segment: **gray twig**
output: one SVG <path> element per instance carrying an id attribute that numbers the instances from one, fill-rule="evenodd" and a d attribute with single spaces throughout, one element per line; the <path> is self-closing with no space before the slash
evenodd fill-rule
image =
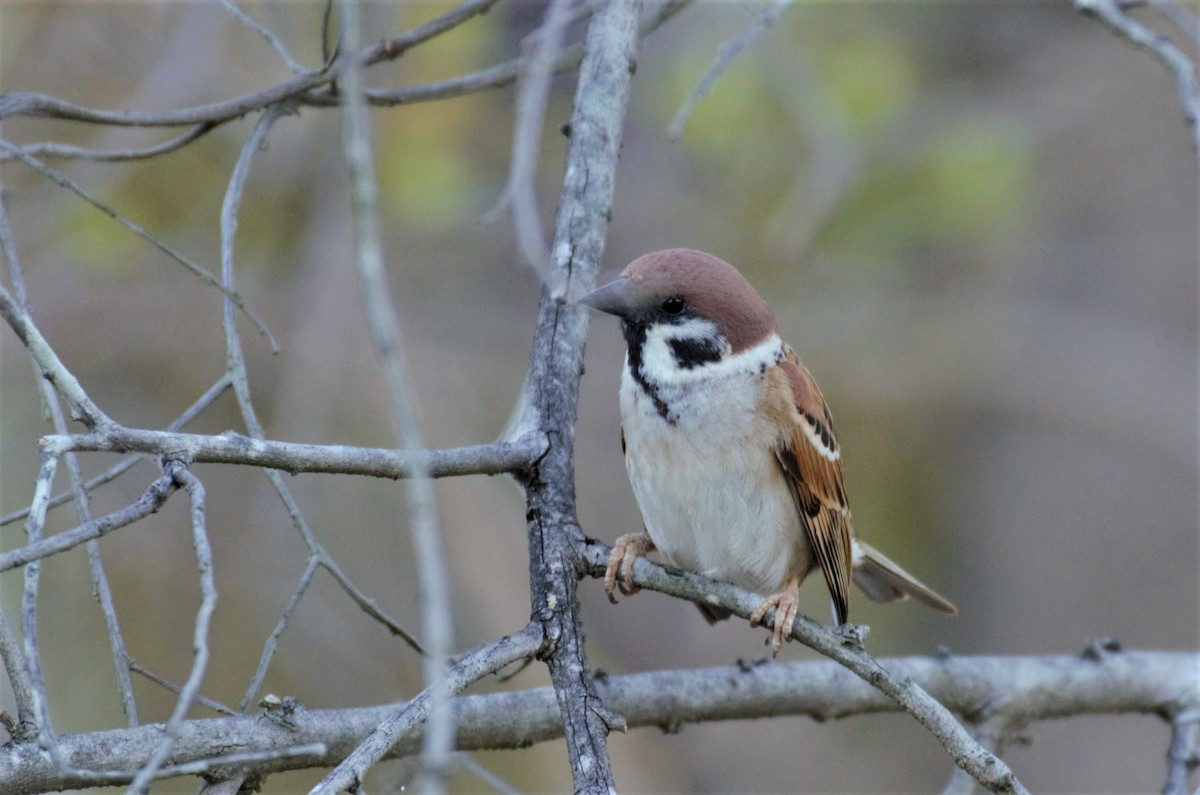
<path id="1" fill-rule="evenodd" d="M 205 515 L 205 491 L 202 483 L 182 466 L 172 465 L 172 470 L 177 481 L 190 495 L 193 538 L 202 595 L 194 626 L 193 639 L 193 664 L 170 717 L 163 729 L 160 742 L 151 757 L 139 770 L 129 788 L 130 792 L 145 793 L 157 775 L 183 729 L 184 721 L 199 692 L 210 655 L 208 639 L 210 625 L 218 595 L 213 572 L 211 548 L 208 542 Z"/>
<path id="2" fill-rule="evenodd" d="M 668 127 L 668 138 L 674 141 L 682 137 L 685 128 L 698 102 L 706 96 L 719 77 L 748 46 L 761 34 L 775 24 L 786 8 L 792 4 L 792 0 L 773 0 L 734 38 L 724 43 L 719 49 L 716 59 L 680 106 Z"/>
<path id="3" fill-rule="evenodd" d="M 282 635 L 321 563 L 320 556 L 311 553 L 304 569 L 289 601 L 272 631 L 265 642 L 256 671 L 239 705 L 239 711 L 244 712 L 250 707 L 267 673 L 270 662 L 276 650 L 279 637 Z"/>
<path id="4" fill-rule="evenodd" d="M 68 404 L 72 417 L 81 421 L 92 431 L 115 425 L 113 421 L 93 402 L 76 378 L 65 365 L 34 323 L 27 312 L 4 287 L 0 284 L 0 314 L 14 331 L 33 359 L 36 365 Z"/>
<path id="5" fill-rule="evenodd" d="M 395 306 L 390 299 L 378 215 L 378 189 L 374 169 L 369 110 L 363 98 L 360 70 L 354 65 L 345 74 L 345 100 L 342 107 L 343 154 L 349 171 L 354 240 L 354 254 L 366 321 L 390 396 L 393 420 L 401 448 L 418 451 L 423 448 L 401 327 Z M 416 553 L 425 654 L 423 662 L 424 679 L 429 697 L 428 725 L 416 790 L 436 793 L 444 791 L 454 733 L 444 667 L 453 647 L 453 625 L 447 575 L 433 485 L 423 459 L 418 459 L 413 475 L 405 483 L 413 544 Z M 361 32 L 358 0 L 340 0 L 343 46 L 350 51 L 357 51 Z"/>
<path id="6" fill-rule="evenodd" d="M 33 686 L 27 671 L 21 650 L 21 644 L 15 636 L 4 613 L 0 610 L 0 659 L 3 663 L 17 712 L 16 727 L 9 727 L 11 738 L 15 742 L 20 743 L 35 737 L 37 721 L 34 703 Z"/>
<path id="7" fill-rule="evenodd" d="M 552 80 L 562 49 L 566 29 L 571 20 L 570 7 L 572 0 L 549 0 L 542 26 L 525 42 L 533 50 L 522 59 L 521 77 L 516 106 L 516 117 L 509 174 L 503 194 L 498 203 L 496 210 L 506 203 L 511 207 L 517 242 L 522 255 L 543 281 L 549 276 L 548 248 L 537 199 L 537 164 Z"/>
<path id="8" fill-rule="evenodd" d="M 0 138 L 0 148 L 12 155 L 31 168 L 60 186 L 69 190 L 177 262 L 207 285 L 223 293 L 227 301 L 231 302 L 249 318 L 267 342 L 274 353 L 278 353 L 278 345 L 264 322 L 245 306 L 241 296 L 222 284 L 208 271 L 165 242 L 151 234 L 141 226 L 126 218 L 113 207 L 95 197 L 61 172 L 48 166 L 11 143 Z"/>
<path id="9" fill-rule="evenodd" d="M 1200 731 L 1200 705 L 1180 710 L 1171 718 L 1171 740 L 1167 756 L 1168 766 L 1163 791 L 1164 795 L 1186 795 L 1189 791 L 1189 777 L 1192 771 L 1200 765 L 1200 745 L 1196 742 Z M 1200 678 L 1200 661 L 1195 667 L 1194 673 Z"/>
<path id="10" fill-rule="evenodd" d="M 401 740 L 426 724 L 431 712 L 432 687 L 427 687 L 418 696 L 390 714 L 332 771 L 311 791 L 311 795 L 330 795 L 359 785 L 365 772 Z M 446 672 L 444 687 L 449 693 L 458 693 L 466 687 L 514 662 L 534 655 L 543 647 L 544 637 L 539 623 L 532 622 L 519 632 L 482 647 L 466 655 Z"/>
<path id="11" fill-rule="evenodd" d="M 1099 20 L 1115 34 L 1148 51 L 1174 75 L 1180 104 L 1192 137 L 1193 149 L 1200 155 L 1200 91 L 1198 87 L 1195 65 L 1191 59 L 1167 38 L 1126 15 L 1117 0 L 1075 0 L 1075 8 Z"/>
<path id="12" fill-rule="evenodd" d="M 306 74 L 314 71 L 306 68 L 296 60 L 295 60 L 281 40 L 267 28 L 240 9 L 232 0 L 216 0 L 224 8 L 239 22 L 264 39 L 280 56 L 295 74 Z"/>
<path id="13" fill-rule="evenodd" d="M 164 689 L 177 695 L 181 694 L 183 686 L 146 668 L 132 658 L 129 662 L 130 670 Z M 198 693 L 194 699 L 195 703 L 206 707 L 220 714 L 231 716 L 240 715 L 239 711 L 229 707 L 215 700 Z"/>
<path id="14" fill-rule="evenodd" d="M 166 430 L 171 433 L 184 427 L 212 404 L 230 385 L 229 374 L 225 373 L 189 407 L 167 426 Z M 99 487 L 115 480 L 145 458 L 141 456 L 131 456 L 93 478 L 83 484 L 84 490 L 90 493 Z M 0 517 L 0 526 L 24 519 L 28 514 L 28 509 L 24 508 Z M 51 497 L 47 508 L 53 509 L 71 500 L 73 495 L 70 491 L 65 491 Z"/>
<path id="15" fill-rule="evenodd" d="M 25 545 L 0 554 L 0 572 L 23 566 L 34 565 L 38 561 L 102 537 L 113 531 L 131 524 L 157 511 L 177 487 L 169 470 L 152 482 L 144 494 L 135 502 L 109 514 L 87 521 L 72 529 L 44 538 L 30 534 L 30 541 Z M 31 511 L 39 510 L 36 496 Z M 33 512 L 28 521 L 35 521 Z M 55 458 L 57 451 L 51 451 Z M 44 520 L 37 520 L 40 525 Z"/>
<path id="16" fill-rule="evenodd" d="M 357 52 L 340 56 L 327 69 L 314 73 L 306 73 L 263 90 L 225 101 L 169 111 L 111 111 L 85 107 L 50 96 L 32 92 L 12 92 L 0 96 L 0 119 L 15 116 L 54 118 L 98 124 L 139 127 L 167 127 L 206 123 L 219 124 L 260 111 L 274 104 L 293 100 L 314 88 L 337 80 L 351 67 L 361 68 L 397 58 L 412 48 L 489 10 L 499 0 L 468 0 L 462 4 L 431 20 L 390 39 L 384 39 Z"/>
<path id="17" fill-rule="evenodd" d="M 21 147 L 22 152 L 35 157 L 52 157 L 64 159 L 78 159 L 99 162 L 122 162 L 146 159 L 174 151 L 183 147 L 215 128 L 216 123 L 202 122 L 193 126 L 186 132 L 161 143 L 146 147 L 126 149 L 95 150 L 54 142 L 40 142 Z M 8 152 L 0 153 L 0 163 L 14 159 L 15 155 Z"/>
<path id="18" fill-rule="evenodd" d="M 189 462 L 238 464 L 296 473 L 304 472 L 361 475 L 393 479 L 412 477 L 422 467 L 430 477 L 448 477 L 475 474 L 522 473 L 538 461 L 547 449 L 547 439 L 541 432 L 531 433 L 512 441 L 438 450 L 403 451 L 385 448 L 366 448 L 341 445 L 318 445 L 283 442 L 251 437 L 231 432 L 211 436 L 111 426 L 90 434 L 44 437 L 43 444 L 58 451 L 134 452 L 175 457 Z"/>
<path id="19" fill-rule="evenodd" d="M 128 655 L 116 613 L 109 584 L 97 546 L 94 542 L 88 542 L 87 550 L 94 593 L 99 602 L 106 622 L 122 706 L 131 726 L 137 725 L 137 712 L 127 663 Z M 0 246 L 8 263 L 16 300 L 20 307 L 27 308 L 29 304 L 19 259 L 6 208 L 0 194 Z M 67 454 L 66 459 L 71 486 L 71 493 L 75 501 L 80 521 L 87 524 L 91 519 L 88 493 L 84 485 L 77 458 L 74 454 Z M 56 432 L 67 433 L 67 426 L 58 397 L 37 361 L 32 359 L 44 405 L 51 415 Z M 47 512 L 50 507 L 51 501 L 47 505 Z"/>

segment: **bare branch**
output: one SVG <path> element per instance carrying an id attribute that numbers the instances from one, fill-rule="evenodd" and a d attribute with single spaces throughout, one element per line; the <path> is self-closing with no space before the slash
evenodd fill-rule
<path id="1" fill-rule="evenodd" d="M 146 668 L 135 660 L 131 659 L 128 664 L 131 671 L 140 675 L 155 684 L 170 692 L 178 695 L 182 692 L 183 686 L 160 675 Z M 240 715 L 238 711 L 201 694 L 197 694 L 194 700 L 196 704 L 200 704 L 218 713 L 233 716 Z"/>
<path id="2" fill-rule="evenodd" d="M 170 717 L 164 728 L 157 748 L 148 761 L 140 768 L 129 789 L 133 792 L 145 793 L 163 765 L 181 731 L 186 717 L 199 692 L 209 659 L 209 629 L 218 596 L 213 572 L 211 547 L 208 543 L 205 513 L 205 491 L 202 483 L 183 467 L 173 467 L 176 482 L 184 488 L 190 495 L 193 538 L 202 596 L 194 626 L 193 639 L 193 664 Z"/>
<path id="3" fill-rule="evenodd" d="M 99 602 L 106 622 L 123 709 L 131 725 L 137 725 L 137 712 L 127 663 L 128 655 L 115 610 L 110 587 L 97 546 L 89 541 L 87 550 L 94 593 Z M 8 263 L 17 303 L 22 309 L 29 306 L 21 267 L 6 208 L 0 194 L 0 246 Z M 57 394 L 38 363 L 33 361 L 44 406 L 51 415 L 57 433 L 68 433 L 67 425 Z M 71 493 L 75 501 L 80 521 L 85 523 L 91 520 L 88 492 L 85 487 L 76 456 L 68 453 L 66 459 L 71 485 Z M 47 503 L 47 512 L 53 501 Z"/>
<path id="4" fill-rule="evenodd" d="M 893 676 L 860 647 L 865 628 L 840 628 L 835 631 L 800 615 L 796 620 L 792 637 L 841 664 L 894 700 L 937 738 L 955 762 L 991 792 L 1027 792 L 1005 763 L 978 743 L 946 708 L 912 681 Z M 732 585 L 675 569 L 668 569 L 639 557 L 634 566 L 634 579 L 638 585 L 707 605 L 716 605 L 746 619 L 762 602 L 762 597 Z M 592 576 L 603 577 L 610 549 L 597 541 L 586 544 L 582 552 Z M 764 626 L 773 626 L 774 614 L 774 609 L 766 615 Z"/>
<path id="5" fill-rule="evenodd" d="M 1075 0 L 1075 8 L 1099 20 L 1114 33 L 1138 47 L 1146 50 L 1164 65 L 1174 76 L 1180 103 L 1191 134 L 1194 152 L 1200 153 L 1200 88 L 1197 84 L 1195 63 L 1168 39 L 1126 15 L 1117 0 Z"/>
<path id="6" fill-rule="evenodd" d="M 380 723 L 362 743 L 312 790 L 312 795 L 330 795 L 359 785 L 366 771 L 407 735 L 419 729 L 427 720 L 431 711 L 432 685 Z M 451 693 L 461 692 L 464 688 L 514 662 L 535 655 L 542 647 L 544 640 L 540 624 L 532 622 L 521 631 L 472 652 L 451 667 L 445 676 L 444 687 Z"/>
<path id="7" fill-rule="evenodd" d="M 230 385 L 228 374 L 223 374 L 209 389 L 180 415 L 167 426 L 166 431 L 175 431 L 187 425 L 216 400 Z M 145 458 L 138 456 L 132 456 L 83 484 L 84 491 L 90 492 L 103 485 L 113 481 Z M 0 526 L 24 519 L 28 514 L 28 509 L 22 509 L 0 517 Z M 49 500 L 48 508 L 53 509 L 72 499 L 72 492 L 62 492 Z"/>
<path id="8" fill-rule="evenodd" d="M 382 623 L 419 653 L 424 653 L 422 646 L 397 622 L 385 614 L 350 581 L 316 537 L 277 470 L 267 469 L 265 474 L 284 506 L 294 526 L 301 535 L 309 550 L 332 575 L 342 588 L 366 613 Z M 240 204 L 252 159 L 261 147 L 267 133 L 282 112 L 282 106 L 273 106 L 265 112 L 241 151 L 223 201 L 221 220 L 222 277 L 224 285 L 232 289 L 234 274 L 233 246 L 236 233 Z M 241 415 L 248 431 L 255 440 L 261 440 L 265 434 L 254 407 L 232 304 L 226 300 L 223 315 L 223 325 L 226 342 L 227 374 L 235 393 Z"/>
<path id="9" fill-rule="evenodd" d="M 350 174 L 355 258 L 366 321 L 390 395 L 393 421 L 401 447 L 409 451 L 424 448 L 398 314 L 389 294 L 378 215 L 378 189 L 374 169 L 369 110 L 363 98 L 360 70 L 352 66 L 345 75 L 345 99 L 342 109 L 343 154 Z M 453 621 L 441 532 L 433 486 L 423 459 L 416 459 L 413 476 L 405 482 L 412 540 L 416 557 L 425 652 L 423 667 L 428 702 L 427 731 L 416 788 L 420 792 L 443 793 L 453 745 L 453 722 L 444 666 L 452 650 Z M 358 50 L 361 20 L 358 0 L 340 0 L 344 47 L 351 51 Z M 360 780 L 363 770 L 357 770 L 354 778 Z"/>
<path id="10" fill-rule="evenodd" d="M 522 60 L 522 78 L 518 94 L 509 175 L 497 211 L 505 202 L 511 207 L 518 246 L 525 260 L 544 281 L 546 275 L 549 253 L 537 199 L 537 158 L 540 148 L 551 84 L 563 45 L 562 41 L 571 18 L 569 11 L 572 0 L 549 0 L 542 26 L 527 39 L 532 52 Z"/>
<path id="11" fill-rule="evenodd" d="M 786 8 L 792 5 L 792 0 L 772 0 L 736 37 L 722 44 L 715 60 L 679 108 L 669 125 L 667 134 L 669 139 L 675 141 L 681 138 L 685 128 L 696 106 L 709 92 L 719 77 L 748 46 L 760 35 L 775 24 Z"/>
<path id="12" fill-rule="evenodd" d="M 8 728 L 13 742 L 21 743 L 36 737 L 36 714 L 34 703 L 33 687 L 27 672 L 21 650 L 21 644 L 13 634 L 12 629 L 2 611 L 0 611 L 0 659 L 3 663 L 17 711 L 17 726 Z"/>
<path id="13" fill-rule="evenodd" d="M 311 582 L 321 562 L 318 555 L 310 555 L 295 589 L 275 626 L 265 642 L 256 671 L 239 705 L 239 711 L 244 712 L 250 707 L 267 673 L 270 662 L 276 650 L 279 638 L 287 626 L 291 617 Z"/>
<path id="14" fill-rule="evenodd" d="M 220 291 L 251 320 L 274 352 L 278 353 L 278 345 L 264 322 L 245 306 L 242 297 L 220 283 L 211 273 L 163 241 L 151 234 L 141 226 L 126 218 L 113 207 L 93 196 L 63 173 L 49 167 L 10 142 L 0 139 L 0 148 L 60 186 L 69 190 L 177 262 L 207 285 Z"/>
<path id="15" fill-rule="evenodd" d="M 85 522 L 73 529 L 49 537 L 32 540 L 26 545 L 0 554 L 0 571 L 6 571 L 21 566 L 33 564 L 40 560 L 102 537 L 113 531 L 142 519 L 157 511 L 176 488 L 172 474 L 168 471 L 154 481 L 143 495 L 134 503 L 110 514 Z"/>
<path id="16" fill-rule="evenodd" d="M 1171 719 L 1171 741 L 1167 757 L 1168 763 L 1167 774 L 1163 789 L 1164 795 L 1185 795 L 1189 790 L 1188 784 L 1190 772 L 1200 766 L 1200 745 L 1197 741 L 1200 730 L 1200 707 L 1190 707 L 1178 711 Z M 1192 672 L 1200 677 L 1200 661 Z"/>
<path id="17" fill-rule="evenodd" d="M 552 261 L 544 282 L 522 410 L 513 427 L 520 427 L 532 416 L 553 442 L 537 466 L 536 477 L 525 478 L 530 564 L 531 612 L 546 634 L 547 646 L 542 655 L 556 691 L 576 792 L 609 793 L 615 789 L 607 747 L 607 731 L 625 724 L 601 702 L 588 671 L 575 587 L 582 536 L 575 514 L 573 448 L 583 350 L 589 318 L 580 307 L 562 303 L 568 297 L 592 286 L 603 254 L 630 83 L 636 60 L 640 0 L 610 0 L 598 6 L 588 27 L 585 59 L 581 65 L 570 127 L 570 139 L 551 256 Z"/>
<path id="18" fill-rule="evenodd" d="M 328 69 L 315 73 L 306 73 L 263 90 L 225 101 L 171 111 L 108 111 L 84 107 L 50 96 L 29 92 L 16 92 L 0 95 L 0 120 L 12 116 L 44 117 L 120 126 L 177 126 L 207 123 L 222 123 L 298 97 L 316 87 L 327 84 L 341 77 L 351 67 L 361 68 L 398 57 L 411 48 L 467 21 L 491 8 L 499 0 L 469 0 L 432 20 L 391 39 L 384 39 L 354 54 L 340 56 Z"/>
<path id="19" fill-rule="evenodd" d="M 179 149 L 204 135 L 216 127 L 214 123 L 204 122 L 195 125 L 184 133 L 161 143 L 149 147 L 129 149 L 94 150 L 53 142 L 42 142 L 23 146 L 20 150 L 31 156 L 88 160 L 96 162 L 123 162 L 147 159 Z M 12 160 L 17 156 L 9 152 L 0 153 L 0 163 Z"/>
<path id="20" fill-rule="evenodd" d="M 1200 707 L 1199 655 L 1193 652 L 1121 652 L 1090 661 L 1077 656 L 1017 657 L 915 657 L 884 659 L 879 663 L 899 678 L 910 678 L 959 714 L 977 714 L 982 704 L 995 709 L 990 715 L 1006 714 L 1008 696 L 1015 696 L 1020 706 L 1011 709 L 1030 722 L 1058 719 L 1065 715 L 1154 715 Z M 901 710 L 896 703 L 834 661 L 818 660 L 780 663 L 760 660 L 713 668 L 650 672 L 597 678 L 597 690 L 611 709 L 624 715 L 630 728 L 673 728 L 704 722 L 804 715 L 820 722 Z M 211 758 L 232 749 L 275 750 L 320 743 L 328 749 L 323 757 L 274 761 L 251 767 L 257 773 L 332 766 L 353 750 L 366 735 L 404 706 L 392 705 L 336 710 L 309 710 L 295 703 L 256 715 L 189 721 L 175 746 L 172 763 Z M 563 737 L 563 728 L 554 689 L 545 687 L 454 698 L 458 749 L 464 751 L 522 747 Z M 74 767 L 96 767 L 116 756 L 132 768 L 145 762 L 160 736 L 162 724 L 61 737 L 63 753 Z M 35 745 L 23 744 L 0 756 L 0 776 L 11 795 L 22 795 L 66 788 L 69 782 Z M 393 749 L 397 756 L 411 755 L 421 747 L 421 729 L 419 725 Z"/>
<path id="21" fill-rule="evenodd" d="M 319 71 L 306 69 L 302 64 L 295 60 L 281 40 L 268 29 L 244 12 L 231 0 L 217 0 L 236 20 L 264 39 L 280 56 L 294 73 L 299 74 L 315 73 Z"/>
<path id="22" fill-rule="evenodd" d="M 14 331 L 30 354 L 37 366 L 68 404 L 72 417 L 81 421 L 92 431 L 112 426 L 114 422 L 93 402 L 76 378 L 59 358 L 57 354 L 33 322 L 29 315 L 6 289 L 0 284 L 0 314 Z"/>
<path id="23" fill-rule="evenodd" d="M 547 440 L 543 434 L 528 434 L 515 441 L 436 450 L 400 451 L 391 449 L 293 443 L 253 438 L 232 432 L 213 436 L 117 427 L 105 428 L 89 434 L 44 437 L 41 444 L 57 453 L 80 451 L 156 454 L 194 463 L 225 463 L 264 467 L 294 474 L 304 472 L 361 475 L 393 479 L 412 477 L 418 466 L 424 466 L 431 478 L 478 474 L 521 473 L 535 463 L 546 452 Z"/>

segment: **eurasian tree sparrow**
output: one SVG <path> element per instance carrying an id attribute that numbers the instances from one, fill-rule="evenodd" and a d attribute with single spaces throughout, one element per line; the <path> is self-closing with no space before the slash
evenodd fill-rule
<path id="1" fill-rule="evenodd" d="M 797 612 L 799 583 L 819 567 L 827 584 L 838 624 L 846 623 L 850 580 L 876 602 L 911 597 L 948 614 L 956 607 L 853 534 L 838 447 L 829 410 L 812 376 L 781 337 L 769 307 L 735 268 L 715 256 L 688 248 L 649 253 L 630 263 L 617 280 L 584 296 L 580 302 L 619 317 L 627 348 L 620 389 L 622 444 L 628 474 L 647 532 L 618 537 L 608 562 L 604 589 L 614 603 L 614 588 L 628 595 L 638 591 L 631 578 L 635 557 L 656 550 L 672 565 L 767 596 L 749 620 L 756 626 L 772 606 L 777 609 L 771 648 L 776 655 L 791 633 Z M 728 617 L 727 611 L 699 604 L 710 623 Z"/>

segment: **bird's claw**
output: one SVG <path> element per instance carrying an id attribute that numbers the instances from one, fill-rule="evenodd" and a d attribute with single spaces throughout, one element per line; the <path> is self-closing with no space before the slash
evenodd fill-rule
<path id="1" fill-rule="evenodd" d="M 770 595 L 763 602 L 750 616 L 750 626 L 759 626 L 769 609 L 776 608 L 771 641 L 772 657 L 777 656 L 785 641 L 790 638 L 798 612 L 798 594 L 791 589 L 782 592 Z"/>
<path id="2" fill-rule="evenodd" d="M 614 594 L 614 590 L 619 590 L 623 596 L 631 596 L 642 589 L 633 582 L 633 566 L 637 557 L 642 556 L 655 549 L 655 545 L 648 535 L 641 533 L 623 535 L 615 541 L 607 563 L 604 580 L 604 590 L 610 602 L 616 605 L 618 601 Z"/>

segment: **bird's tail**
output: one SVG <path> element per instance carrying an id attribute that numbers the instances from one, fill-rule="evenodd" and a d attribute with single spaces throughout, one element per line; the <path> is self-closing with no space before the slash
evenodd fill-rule
<path id="1" fill-rule="evenodd" d="M 881 553 L 861 540 L 855 538 L 853 582 L 874 601 L 885 602 L 911 597 L 939 611 L 950 614 L 958 612 L 954 605 L 925 585 Z"/>

